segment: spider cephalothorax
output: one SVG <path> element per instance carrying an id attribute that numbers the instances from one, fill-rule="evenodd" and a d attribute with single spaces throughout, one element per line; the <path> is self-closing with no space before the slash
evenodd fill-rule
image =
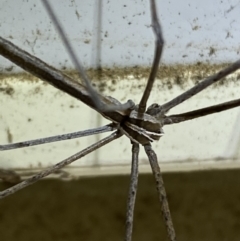
<path id="1" fill-rule="evenodd" d="M 134 142 L 140 144 L 145 145 L 152 141 L 159 140 L 160 138 L 164 133 L 162 129 L 162 125 L 160 121 L 153 116 L 147 113 L 143 113 L 143 114 L 138 112 L 138 104 L 130 113 L 128 117 L 126 119 L 120 126 L 120 130 Z"/>

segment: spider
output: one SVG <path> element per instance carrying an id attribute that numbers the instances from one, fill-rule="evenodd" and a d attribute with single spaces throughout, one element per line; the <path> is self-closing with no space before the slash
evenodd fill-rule
<path id="1" fill-rule="evenodd" d="M 0 198 L 3 198 L 37 181 L 63 167 L 118 138 L 125 134 L 129 138 L 132 144 L 132 167 L 127 209 L 126 227 L 125 240 L 131 240 L 132 232 L 134 206 L 137 188 L 139 144 L 143 146 L 148 157 L 156 183 L 163 217 L 167 230 L 170 241 L 176 240 L 176 236 L 170 213 L 163 181 L 158 163 L 157 157 L 151 146 L 151 142 L 159 140 L 163 133 L 163 125 L 178 123 L 240 106 L 240 99 L 235 100 L 196 110 L 176 115 L 167 115 L 168 111 L 188 99 L 200 92 L 212 84 L 227 76 L 240 68 L 240 60 L 202 81 L 187 91 L 162 105 L 155 103 L 151 105 L 147 108 L 147 102 L 151 92 L 158 69 L 161 58 L 164 42 L 160 23 L 158 18 L 155 1 L 151 0 L 150 3 L 152 22 L 152 26 L 155 36 L 155 53 L 152 67 L 144 93 L 138 105 L 129 100 L 125 103 L 121 103 L 113 97 L 106 97 L 101 95 L 94 90 L 81 64 L 77 58 L 67 38 L 48 1 L 42 0 L 43 3 L 58 31 L 71 58 L 79 74 L 85 85 L 81 85 L 59 71 L 49 66 L 39 59 L 20 49 L 7 40 L 0 38 L 0 54 L 27 71 L 83 102 L 98 112 L 104 117 L 112 121 L 112 123 L 105 126 L 68 135 L 70 134 L 29 141 L 0 146 L 0 150 L 6 150 L 25 147 L 50 142 L 96 134 L 110 131 L 114 131 L 111 135 L 88 147 L 82 151 L 39 173 L 12 187 L 0 192 Z"/>

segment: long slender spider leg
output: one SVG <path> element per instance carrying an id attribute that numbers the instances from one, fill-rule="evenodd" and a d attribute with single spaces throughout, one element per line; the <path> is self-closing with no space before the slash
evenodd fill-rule
<path id="1" fill-rule="evenodd" d="M 168 236 L 171 241 L 176 241 L 176 236 L 173 224 L 169 207 L 167 199 L 166 192 L 162 176 L 158 162 L 157 157 L 151 146 L 151 144 L 146 144 L 148 145 L 144 145 L 145 151 L 149 159 L 150 164 L 152 169 L 157 186 L 158 196 L 159 194 L 159 200 L 161 204 L 161 209 L 164 221 L 167 228 L 167 230 Z"/>
<path id="2" fill-rule="evenodd" d="M 231 101 L 222 103 L 217 105 L 215 105 L 208 107 L 200 109 L 175 115 L 172 115 L 164 117 L 163 122 L 164 125 L 179 123 L 185 121 L 201 117 L 219 112 L 227 110 L 233 108 L 239 107 L 240 105 L 240 99 L 238 99 Z"/>
<path id="3" fill-rule="evenodd" d="M 73 139 L 87 136 L 91 135 L 98 134 L 110 131 L 112 131 L 117 128 L 115 127 L 111 124 L 97 128 L 95 128 L 87 130 L 70 133 L 66 134 L 53 136 L 49 137 L 36 139 L 23 142 L 13 143 L 12 144 L 0 145 L 0 151 L 10 150 L 11 149 L 15 149 L 37 145 L 45 144 L 47 143 L 56 142 L 60 141 Z"/>
<path id="4" fill-rule="evenodd" d="M 9 60 L 30 73 L 39 78 L 47 82 L 63 92 L 67 93 L 77 99 L 94 109 L 109 119 L 118 123 L 122 121 L 126 114 L 127 113 L 116 111 L 108 112 L 103 114 L 100 110 L 96 109 L 90 94 L 83 85 L 64 74 L 60 71 L 50 66 L 38 58 L 32 55 L 21 49 L 9 41 L 1 37 L 0 38 L 0 54 Z M 101 95 L 99 95 L 101 102 L 106 105 L 114 105 L 113 99 L 110 99 Z"/>
<path id="5" fill-rule="evenodd" d="M 108 106 L 102 103 L 99 98 L 98 94 L 94 89 L 91 84 L 89 79 L 82 65 L 78 59 L 74 51 L 72 46 L 69 41 L 63 28 L 57 18 L 51 6 L 47 0 L 42 0 L 43 4 L 58 32 L 70 57 L 76 68 L 80 77 L 81 77 L 86 85 L 87 89 L 92 97 L 94 104 L 99 110 L 104 112 L 108 111 L 117 110 L 126 110 L 131 109 L 135 106 L 134 105 L 133 101 L 130 100 L 123 104 L 118 106 L 114 105 Z"/>
<path id="6" fill-rule="evenodd" d="M 126 226 L 125 241 L 131 241 L 132 239 L 133 220 L 134 218 L 134 209 L 136 197 L 138 181 L 138 164 L 139 148 L 139 144 L 133 143 L 132 146 L 132 160 L 131 173 L 131 177 L 129 191 L 127 205 L 126 222 Z"/>
<path id="7" fill-rule="evenodd" d="M 178 105 L 184 101 L 190 98 L 203 90 L 212 84 L 215 83 L 228 75 L 234 72 L 240 68 L 240 60 L 237 61 L 224 69 L 223 69 L 216 74 L 213 75 L 200 82 L 200 83 L 196 85 L 182 94 L 178 96 L 170 101 L 162 105 L 160 109 L 159 108 L 159 113 L 165 113 L 169 111 L 172 108 Z"/>
<path id="8" fill-rule="evenodd" d="M 158 19 L 156 5 L 155 0 L 151 0 L 151 12 L 152 22 L 152 26 L 155 36 L 156 40 L 155 41 L 155 54 L 153 63 L 146 87 L 143 95 L 139 105 L 139 111 L 140 113 L 144 113 L 146 109 L 146 107 L 147 101 L 150 95 L 153 85 L 158 69 L 162 53 L 162 51 L 164 43 L 161 26 Z"/>
<path id="9" fill-rule="evenodd" d="M 50 167 L 43 171 L 27 179 L 20 183 L 1 192 L 0 193 L 0 199 L 4 198 L 28 186 L 47 176 L 52 173 L 77 160 L 97 149 L 105 145 L 118 138 L 123 135 L 118 131 L 117 131 L 106 137 L 101 140 L 90 146 L 79 152 L 60 162 L 51 167 Z"/>

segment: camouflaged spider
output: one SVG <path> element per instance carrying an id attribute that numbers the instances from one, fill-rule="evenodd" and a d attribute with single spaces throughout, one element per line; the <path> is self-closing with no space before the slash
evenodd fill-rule
<path id="1" fill-rule="evenodd" d="M 25 70 L 65 92 L 81 101 L 97 111 L 104 117 L 110 120 L 112 123 L 102 127 L 59 136 L 52 137 L 0 146 L 0 151 L 48 143 L 49 142 L 64 140 L 111 131 L 115 131 L 111 135 L 105 138 L 70 157 L 12 187 L 0 192 L 0 199 L 5 197 L 33 183 L 95 150 L 124 135 L 130 139 L 132 144 L 132 166 L 131 179 L 128 199 L 125 240 L 131 240 L 132 235 L 133 217 L 134 206 L 137 188 L 138 174 L 138 161 L 139 145 L 143 145 L 147 155 L 156 181 L 158 193 L 164 219 L 167 229 L 168 235 L 170 240 L 177 240 L 172 222 L 167 200 L 166 193 L 156 155 L 151 146 L 151 142 L 159 140 L 163 133 L 163 126 L 169 124 L 177 123 L 211 114 L 240 106 L 240 99 L 235 100 L 212 106 L 176 115 L 166 115 L 169 110 L 195 95 L 207 87 L 225 77 L 240 68 L 240 60 L 239 60 L 216 74 L 207 78 L 187 91 L 168 102 L 162 105 L 155 104 L 150 105 L 146 111 L 147 101 L 150 95 L 159 65 L 162 53 L 164 42 L 161 27 L 158 19 L 155 1 L 150 1 L 152 21 L 152 26 L 155 36 L 155 54 L 150 75 L 143 95 L 138 105 L 136 105 L 130 100 L 123 104 L 112 97 L 105 97 L 98 93 L 93 89 L 87 76 L 81 64 L 77 58 L 61 26 L 47 1 L 43 0 L 43 4 L 56 27 L 73 62 L 81 78 L 85 82 L 85 87 L 59 71 L 51 67 L 39 59 L 20 49 L 10 42 L 0 37 L 0 54 Z"/>

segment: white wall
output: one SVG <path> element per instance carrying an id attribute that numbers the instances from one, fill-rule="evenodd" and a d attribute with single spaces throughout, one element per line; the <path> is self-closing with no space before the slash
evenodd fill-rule
<path id="1" fill-rule="evenodd" d="M 152 62 L 154 46 L 154 38 L 151 27 L 151 21 L 148 1 L 103 1 L 100 12 L 97 4 L 101 1 L 91 1 L 58 1 L 55 10 L 58 14 L 79 57 L 86 68 L 98 66 L 116 68 L 116 67 L 149 66 Z M 239 59 L 240 19 L 240 1 L 185 1 L 158 1 L 158 9 L 166 43 L 163 55 L 163 63 L 184 72 L 185 81 L 184 90 L 190 87 L 194 84 L 191 78 L 194 74 L 192 67 L 179 67 L 179 64 L 207 63 L 211 68 L 197 69 L 197 72 L 207 76 L 210 71 L 218 68 L 213 64 L 230 63 Z M 1 56 L 0 61 L 0 72 L 9 74 L 8 78 L 0 81 L 0 139 L 1 145 L 10 141 L 16 142 L 61 133 L 95 127 L 100 125 L 104 122 L 101 117 L 74 99 L 40 82 L 30 81 L 25 77 L 10 75 L 21 70 Z M 164 171 L 174 171 L 194 169 L 239 167 L 240 112 L 239 108 L 227 112 L 178 125 L 164 127 L 166 134 L 159 143 L 154 144 Z M 72 65 L 67 54 L 46 13 L 39 1 L 1 1 L 0 28 L 0 35 L 4 37 L 50 64 L 62 69 L 73 69 Z M 53 164 L 74 153 L 98 139 L 100 137 L 91 137 L 78 140 L 0 153 L 1 167 L 6 168 L 24 169 L 25 173 Z M 118 141 L 74 164 L 75 168 L 66 169 L 66 172 L 75 175 L 100 174 L 129 172 L 131 150 L 128 139 L 124 137 Z M 238 77 L 239 72 L 231 77 L 229 84 L 207 90 L 202 94 L 192 100 L 181 105 L 173 113 L 178 113 L 238 98 L 240 89 Z M 111 95 L 122 101 L 132 98 L 135 102 L 139 101 L 146 79 L 142 78 L 134 79 L 132 75 L 118 77 L 114 90 L 106 87 L 105 94 Z M 181 93 L 183 89 L 175 84 L 171 89 L 161 84 L 169 82 L 174 83 L 174 75 L 157 80 L 150 102 L 163 103 Z M 142 151 L 140 160 L 142 164 L 142 171 L 149 171 L 145 155 Z M 7 94 L 6 89 L 10 87 L 14 90 L 11 95 Z M 106 84 L 111 87 L 111 79 L 106 79 Z M 140 84 L 142 88 L 136 88 Z"/>

